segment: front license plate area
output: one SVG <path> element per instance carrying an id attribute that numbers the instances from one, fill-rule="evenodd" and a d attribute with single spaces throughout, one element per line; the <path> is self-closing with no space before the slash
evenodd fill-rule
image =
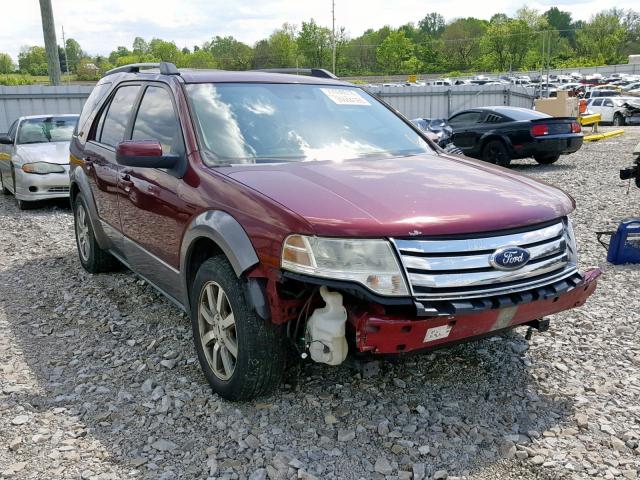
<path id="1" fill-rule="evenodd" d="M 427 330 L 423 342 L 426 343 L 448 337 L 454 325 L 450 325 L 446 324 L 448 325 L 444 325 L 437 327 L 431 328 Z"/>

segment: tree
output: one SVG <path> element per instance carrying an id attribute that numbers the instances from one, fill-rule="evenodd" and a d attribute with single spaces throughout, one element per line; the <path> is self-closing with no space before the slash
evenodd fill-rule
<path id="1" fill-rule="evenodd" d="M 623 52 L 627 39 L 628 34 L 622 25 L 619 17 L 616 12 L 611 10 L 601 12 L 597 14 L 586 24 L 584 28 L 577 32 L 577 43 L 578 51 L 585 56 L 594 58 L 601 62 L 608 64 L 620 63 L 624 58 Z"/>
<path id="2" fill-rule="evenodd" d="M 285 23 L 282 28 L 274 31 L 270 36 L 268 40 L 268 60 L 269 66 L 278 67 L 297 67 L 297 56 L 296 29 L 293 25 Z"/>
<path id="3" fill-rule="evenodd" d="M 135 38 L 132 45 L 133 53 L 137 55 L 144 55 L 150 53 L 150 48 L 148 43 L 143 38 L 139 37 L 135 37 Z"/>
<path id="4" fill-rule="evenodd" d="M 323 68 L 331 68 L 332 33 L 328 28 L 318 26 L 312 18 L 309 22 L 302 22 L 302 26 L 296 41 L 298 52 L 304 56 L 304 60 L 305 66 Z"/>
<path id="5" fill-rule="evenodd" d="M 69 64 L 69 71 L 74 72 L 76 71 L 79 62 L 81 58 L 87 56 L 85 52 L 81 48 L 78 42 L 72 38 L 70 38 L 65 41 L 67 59 Z"/>
<path id="6" fill-rule="evenodd" d="M 481 38 L 484 34 L 487 28 L 487 23 L 488 22 L 470 17 L 457 20 L 446 26 L 442 36 L 444 43 L 444 54 L 448 56 L 450 60 L 449 66 L 454 69 L 467 69 L 471 68 L 478 58 L 480 53 L 480 46 Z"/>
<path id="7" fill-rule="evenodd" d="M 15 66 L 12 59 L 10 55 L 6 53 L 0 53 L 0 74 L 6 74 L 11 73 L 15 70 Z"/>
<path id="8" fill-rule="evenodd" d="M 118 46 L 115 50 L 110 53 L 109 58 L 109 63 L 114 64 L 118 64 L 118 60 L 119 58 L 132 55 L 132 51 L 131 53 L 126 47 L 122 46 Z"/>
<path id="9" fill-rule="evenodd" d="M 45 48 L 40 46 L 33 46 L 29 47 L 23 47 L 20 52 L 18 58 L 19 68 L 22 73 L 26 73 L 37 76 L 47 75 L 47 61 Z"/>
<path id="10" fill-rule="evenodd" d="M 179 55 L 179 51 L 175 43 L 156 38 L 153 38 L 149 44 L 149 53 L 155 58 L 160 61 L 163 61 L 175 63 L 178 61 Z"/>
<path id="11" fill-rule="evenodd" d="M 377 59 L 384 72 L 388 74 L 400 73 L 403 67 L 403 63 L 409 61 L 413 56 L 414 60 L 411 65 L 416 66 L 417 59 L 413 55 L 414 45 L 410 39 L 406 38 L 404 31 L 397 30 L 389 35 L 376 50 Z"/>
<path id="12" fill-rule="evenodd" d="M 206 49 L 212 56 L 214 61 L 220 69 L 229 70 L 246 70 L 250 68 L 253 54 L 252 48 L 231 36 L 223 37 L 217 36 L 207 45 Z"/>
<path id="13" fill-rule="evenodd" d="M 572 27 L 572 18 L 571 13 L 560 10 L 554 6 L 547 10 L 543 15 L 546 19 L 550 28 L 559 31 L 561 36 L 568 38 L 573 36 L 570 30 Z"/>
<path id="14" fill-rule="evenodd" d="M 191 68 L 217 68 L 219 66 L 211 52 L 205 49 L 200 49 L 188 55 L 184 56 L 182 62 L 183 62 L 183 66 Z"/>
<path id="15" fill-rule="evenodd" d="M 445 20 L 443 16 L 438 13 L 433 12 L 426 15 L 423 19 L 418 22 L 418 27 L 422 33 L 429 37 L 436 37 L 441 35 L 444 30 L 445 26 Z"/>

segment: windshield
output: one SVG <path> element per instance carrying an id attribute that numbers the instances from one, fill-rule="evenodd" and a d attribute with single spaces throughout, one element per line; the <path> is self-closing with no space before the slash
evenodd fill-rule
<path id="1" fill-rule="evenodd" d="M 25 119 L 21 121 L 17 139 L 17 144 L 26 144 L 70 141 L 77 121 L 77 115 L 70 117 L 51 117 L 33 118 Z"/>
<path id="2" fill-rule="evenodd" d="M 336 161 L 365 157 L 413 155 L 432 151 L 427 142 L 393 113 L 365 92 L 356 87 L 294 84 L 259 84 L 255 83 L 229 84 L 189 84 L 186 89 L 195 113 L 196 121 L 208 162 L 215 164 L 270 163 L 293 161 L 330 160 Z"/>

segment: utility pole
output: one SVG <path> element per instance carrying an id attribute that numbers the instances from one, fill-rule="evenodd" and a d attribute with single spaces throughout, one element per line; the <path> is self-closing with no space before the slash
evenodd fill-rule
<path id="1" fill-rule="evenodd" d="M 63 46 L 64 50 L 66 73 L 67 77 L 67 81 L 68 85 L 70 83 L 69 70 L 69 65 L 67 53 L 66 41 L 64 31 L 64 26 L 62 26 L 62 32 Z"/>
<path id="2" fill-rule="evenodd" d="M 50 85 L 60 85 L 60 79 L 61 75 L 58 52 L 55 28 L 51 2 L 51 0 L 39 0 L 41 12 L 43 32 L 46 52 Z"/>
<path id="3" fill-rule="evenodd" d="M 335 76 L 336 70 L 336 47 L 335 24 L 335 0 L 332 0 L 332 39 L 333 43 L 332 48 L 332 72 Z"/>

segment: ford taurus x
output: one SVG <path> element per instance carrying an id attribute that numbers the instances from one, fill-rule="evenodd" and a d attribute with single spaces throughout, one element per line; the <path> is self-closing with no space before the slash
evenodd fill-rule
<path id="1" fill-rule="evenodd" d="M 318 69 L 307 76 L 268 72 L 181 71 L 163 62 L 151 70 L 135 64 L 115 69 L 101 79 L 86 103 L 71 145 L 71 189 L 79 260 L 88 272 L 107 272 L 119 261 L 137 273 L 190 315 L 199 362 L 214 391 L 228 399 L 248 399 L 268 392 L 278 386 L 289 352 L 333 366 L 342 363 L 348 353 L 397 354 L 431 348 L 522 326 L 545 329 L 548 315 L 581 305 L 595 290 L 599 269 L 579 273 L 570 216 L 575 202 L 563 191 L 492 165 L 465 158 L 447 156 L 408 121 L 367 93 Z"/>

